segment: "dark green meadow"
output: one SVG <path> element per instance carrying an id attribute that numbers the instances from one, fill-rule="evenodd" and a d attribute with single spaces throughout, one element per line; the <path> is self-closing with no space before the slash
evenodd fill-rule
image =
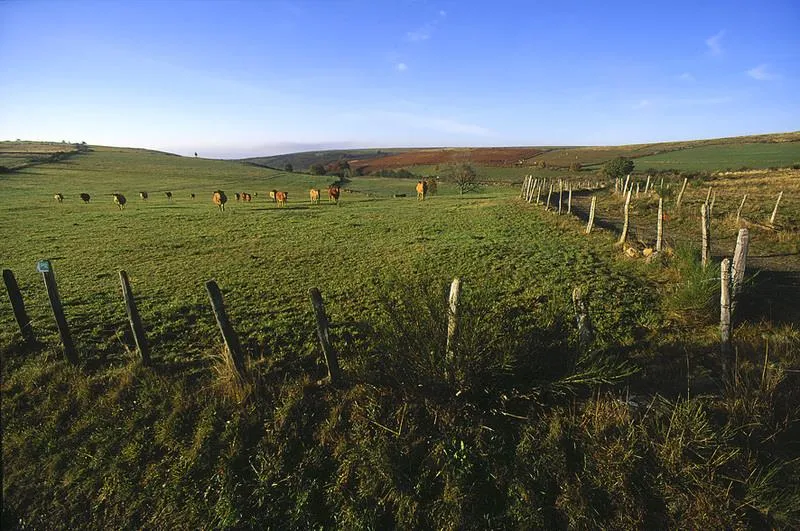
<path id="1" fill-rule="evenodd" d="M 0 308 L 0 350 L 2 354 L 3 528 L 349 528 L 365 529 L 793 527 L 800 521 L 797 381 L 785 368 L 797 366 L 800 340 L 793 325 L 773 328 L 771 370 L 762 372 L 762 342 L 743 322 L 740 377 L 728 384 L 719 376 L 714 315 L 675 315 L 674 292 L 693 280 L 698 265 L 679 257 L 652 264 L 621 258 L 612 230 L 583 235 L 583 222 L 520 201 L 518 186 L 486 186 L 463 197 L 445 183 L 423 203 L 416 200 L 413 180 L 357 177 L 345 185 L 339 206 L 328 202 L 324 189 L 332 178 L 282 172 L 240 163 L 187 158 L 139 150 L 93 147 L 89 153 L 0 175 L 0 245 L 3 268 L 14 270 L 40 343 L 24 345 L 6 296 Z M 204 284 L 216 279 L 247 355 L 248 379 L 241 387 L 232 382 Z M 42 280 L 35 268 L 38 259 L 51 259 L 80 362 L 74 368 L 63 360 Z M 307 292 L 314 285 L 322 291 L 345 378 L 339 387 L 318 383 L 326 375 Z M 459 369 L 456 383 L 444 375 L 447 285 L 456 276 L 464 280 L 462 332 L 454 346 Z M 140 366 L 129 335 L 117 272 L 128 271 L 151 348 L 153 367 Z M 575 286 L 583 287 L 596 337 L 587 345 L 579 341 L 571 298 Z M 224 214 L 210 202 L 213 190 L 223 189 L 230 198 Z M 271 188 L 290 192 L 284 209 L 267 198 Z M 323 188 L 321 205 L 309 204 L 308 187 Z M 111 193 L 123 193 L 129 201 L 124 211 L 112 204 Z M 233 193 L 258 193 L 251 203 L 236 203 Z M 92 194 L 89 205 L 78 199 L 81 192 Z"/>

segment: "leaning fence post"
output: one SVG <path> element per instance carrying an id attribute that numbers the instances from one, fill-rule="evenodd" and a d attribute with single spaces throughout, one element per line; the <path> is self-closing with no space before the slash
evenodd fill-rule
<path id="1" fill-rule="evenodd" d="M 547 197 L 546 210 L 549 210 L 550 205 L 550 201 L 553 191 L 553 185 L 551 182 L 549 189 L 548 195 Z"/>
<path id="2" fill-rule="evenodd" d="M 647 193 L 648 193 L 648 189 L 650 188 L 651 176 L 649 175 L 648 174 L 647 179 L 644 192 Z"/>
<path id="3" fill-rule="evenodd" d="M 23 299 L 13 272 L 9 269 L 3 269 L 3 277 L 12 307 L 15 318 L 25 342 L 31 344 L 35 342 L 35 335 L 25 308 Z"/>
<path id="4" fill-rule="evenodd" d="M 707 267 L 710 257 L 711 238 L 710 235 L 710 220 L 708 214 L 708 204 L 704 202 L 701 206 L 701 227 L 702 237 L 701 260 L 702 266 L 703 268 Z"/>
<path id="5" fill-rule="evenodd" d="M 778 207 L 782 197 L 783 193 L 783 191 L 781 191 L 778 196 L 774 209 L 770 218 L 770 225 L 774 224 L 776 216 L 778 211 Z"/>
<path id="6" fill-rule="evenodd" d="M 584 351 L 592 342 L 594 334 L 589 316 L 587 304 L 584 298 L 583 290 L 579 287 L 575 287 L 572 295 L 574 307 L 576 315 L 576 322 L 578 329 L 579 344 Z"/>
<path id="7" fill-rule="evenodd" d="M 732 264 L 731 275 L 732 279 L 731 284 L 731 290 L 732 294 L 731 303 L 731 313 L 735 315 L 735 308 L 742 288 L 746 266 L 746 262 L 749 246 L 749 232 L 747 228 L 743 228 L 739 230 Z"/>
<path id="8" fill-rule="evenodd" d="M 314 287 L 309 289 L 309 293 L 314 311 L 317 327 L 317 334 L 323 353 L 328 370 L 328 376 L 331 384 L 336 385 L 340 380 L 340 370 L 337 355 L 331 344 L 329 336 L 329 324 L 321 294 L 318 288 Z"/>
<path id="9" fill-rule="evenodd" d="M 677 198 L 676 203 L 676 208 L 679 209 L 681 204 L 682 198 L 688 183 L 688 178 L 685 178 L 682 186 Z"/>
<path id="10" fill-rule="evenodd" d="M 731 321 L 730 288 L 731 277 L 730 266 L 730 260 L 726 257 L 721 264 L 721 289 L 720 302 L 721 306 L 720 321 L 720 334 L 723 374 L 728 377 L 731 368 Z"/>
<path id="11" fill-rule="evenodd" d="M 593 195 L 592 199 L 590 209 L 589 217 L 586 229 L 586 234 L 590 234 L 591 232 L 594 220 L 595 214 L 596 201 L 597 197 Z"/>
<path id="12" fill-rule="evenodd" d="M 626 241 L 629 225 L 629 209 L 631 197 L 632 187 L 627 193 L 624 208 L 624 221 L 621 235 L 619 239 L 618 243 L 622 244 Z"/>
<path id="13" fill-rule="evenodd" d="M 245 372 L 244 361 L 238 337 L 231 325 L 226 312 L 222 295 L 217 284 L 214 280 L 206 281 L 206 287 L 215 317 L 217 323 L 223 338 L 227 353 L 232 361 L 235 371 L 240 382 L 245 380 Z"/>
<path id="14" fill-rule="evenodd" d="M 568 192 L 568 197 L 567 214 L 571 214 L 572 191 L 572 185 L 570 184 Z"/>
<path id="15" fill-rule="evenodd" d="M 536 198 L 536 202 L 537 206 L 540 202 L 541 194 L 542 187 L 544 182 L 543 178 L 538 184 Z"/>
<path id="16" fill-rule="evenodd" d="M 127 273 L 123 270 L 119 270 L 119 276 L 127 313 L 132 334 L 143 365 L 150 366 L 150 356 L 149 349 L 141 320 L 132 291 Z"/>
<path id="17" fill-rule="evenodd" d="M 563 194 L 564 187 L 563 182 L 562 180 L 559 180 L 559 188 L 558 209 L 558 215 L 562 215 Z"/>
<path id="18" fill-rule="evenodd" d="M 531 176 L 526 176 L 523 181 L 521 188 L 520 194 L 520 198 L 523 198 L 527 190 L 528 185 L 530 177 Z"/>
<path id="19" fill-rule="evenodd" d="M 661 252 L 663 248 L 663 198 L 659 198 L 657 230 L 656 252 Z"/>
<path id="20" fill-rule="evenodd" d="M 461 280 L 455 277 L 451 285 L 449 296 L 447 337 L 446 344 L 446 354 L 445 367 L 446 377 L 451 384 L 455 383 L 457 370 L 456 364 L 455 347 L 459 331 L 459 301 L 461 293 Z"/>
<path id="21" fill-rule="evenodd" d="M 65 356 L 70 363 L 77 364 L 78 361 L 67 322 L 63 311 L 63 307 L 60 299 L 54 274 L 51 264 L 49 260 L 42 260 L 37 263 L 37 270 L 42 273 L 43 278 L 51 306 L 64 350 Z"/>
<path id="22" fill-rule="evenodd" d="M 737 211 L 736 220 L 737 225 L 739 222 L 741 213 L 744 205 L 747 198 L 747 194 L 744 194 L 743 198 Z"/>

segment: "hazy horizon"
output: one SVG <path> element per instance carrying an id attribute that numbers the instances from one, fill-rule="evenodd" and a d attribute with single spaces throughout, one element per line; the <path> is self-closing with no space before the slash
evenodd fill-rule
<path id="1" fill-rule="evenodd" d="M 800 4 L 793 2 L 663 2 L 557 3 L 497 2 L 488 10 L 485 3 L 413 0 L 389 4 L 360 1 L 188 2 L 34 2 L 0 2 L 0 61 L 6 73 L 0 80 L 0 138 L 61 141 L 144 148 L 212 158 L 240 158 L 325 149 L 633 144 L 795 131 L 800 129 L 800 43 L 795 26 L 800 17 Z"/>

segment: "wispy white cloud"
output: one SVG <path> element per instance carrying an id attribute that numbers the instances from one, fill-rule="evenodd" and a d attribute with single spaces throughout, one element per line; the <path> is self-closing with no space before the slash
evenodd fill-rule
<path id="1" fill-rule="evenodd" d="M 706 39 L 705 42 L 709 53 L 714 56 L 718 56 L 723 53 L 722 40 L 725 34 L 725 30 L 721 30 L 716 34 Z"/>
<path id="2" fill-rule="evenodd" d="M 678 76 L 678 79 L 685 81 L 689 81 L 690 82 L 695 81 L 695 77 L 690 73 L 688 72 L 684 72 Z"/>
<path id="3" fill-rule="evenodd" d="M 652 105 L 651 101 L 647 99 L 643 99 L 633 105 L 633 109 L 637 109 L 635 110 L 642 109 L 648 107 Z"/>
<path id="4" fill-rule="evenodd" d="M 761 64 L 751 69 L 747 70 L 746 74 L 753 79 L 761 81 L 766 81 L 778 79 L 780 76 L 770 71 L 767 64 Z"/>
<path id="5" fill-rule="evenodd" d="M 441 10 L 440 9 L 439 14 L 441 17 L 445 17 L 447 14 L 448 13 L 444 10 Z"/>
<path id="6" fill-rule="evenodd" d="M 397 71 L 403 72 L 409 69 L 406 63 L 402 62 L 399 63 L 397 63 L 396 68 Z"/>
<path id="7" fill-rule="evenodd" d="M 412 42 L 419 42 L 424 41 L 430 39 L 433 29 L 432 24 L 427 24 L 414 31 L 411 31 L 406 34 L 407 39 Z"/>

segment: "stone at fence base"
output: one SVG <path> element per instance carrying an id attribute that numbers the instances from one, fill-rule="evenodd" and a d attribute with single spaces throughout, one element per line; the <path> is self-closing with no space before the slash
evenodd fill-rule
<path id="1" fill-rule="evenodd" d="M 642 255 L 647 258 L 653 254 L 654 254 L 654 249 L 649 247 L 642 250 Z"/>
<path id="2" fill-rule="evenodd" d="M 624 249 L 624 253 L 628 256 L 632 258 L 636 258 L 636 257 L 640 256 L 640 252 L 635 248 L 630 246 L 625 246 Z"/>

